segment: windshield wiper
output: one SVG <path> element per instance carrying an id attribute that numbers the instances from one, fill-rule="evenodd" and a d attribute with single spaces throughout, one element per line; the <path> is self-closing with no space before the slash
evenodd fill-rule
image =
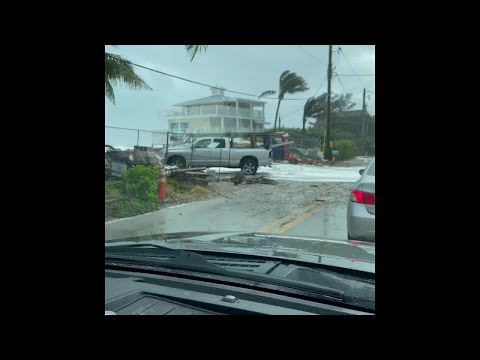
<path id="1" fill-rule="evenodd" d="M 212 264 L 200 255 L 194 252 L 173 249 L 154 244 L 133 244 L 117 246 L 106 247 L 105 260 L 110 262 L 117 261 L 140 264 L 146 266 L 156 266 L 169 267 L 177 269 L 197 271 L 222 275 L 227 273 L 225 269 L 217 265 Z M 156 250 L 149 249 L 153 247 Z"/>

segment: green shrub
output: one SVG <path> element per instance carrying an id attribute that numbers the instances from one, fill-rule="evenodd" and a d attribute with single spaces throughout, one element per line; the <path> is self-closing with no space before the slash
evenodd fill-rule
<path id="1" fill-rule="evenodd" d="M 347 160 L 353 158 L 355 155 L 355 142 L 351 140 L 339 140 L 335 142 L 335 149 L 339 151 L 339 160 Z"/>
<path id="2" fill-rule="evenodd" d="M 155 167 L 147 167 L 139 165 L 126 171 L 123 175 L 122 182 L 124 194 L 130 198 L 151 202 L 158 202 L 158 190 L 159 170 Z"/>
<path id="3" fill-rule="evenodd" d="M 122 182 L 118 180 L 114 179 L 106 181 L 105 182 L 105 198 L 108 199 L 121 197 L 122 187 Z"/>
<path id="4" fill-rule="evenodd" d="M 111 204 L 112 216 L 117 217 L 128 217 L 138 215 L 157 210 L 160 208 L 160 202 L 158 198 L 158 188 L 159 172 L 158 168 L 141 166 L 140 165 L 126 171 L 123 175 L 122 180 L 116 183 L 106 184 L 106 191 L 113 192 L 112 190 L 119 190 L 121 194 L 122 199 Z"/>

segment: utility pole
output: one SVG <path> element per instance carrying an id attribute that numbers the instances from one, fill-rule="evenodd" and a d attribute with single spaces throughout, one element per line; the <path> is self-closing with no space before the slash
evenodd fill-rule
<path id="1" fill-rule="evenodd" d="M 362 115 L 362 122 L 361 133 L 362 139 L 361 154 L 363 155 L 365 152 L 365 119 L 366 105 L 365 100 L 366 102 L 366 90 L 364 87 L 363 92 L 363 96 Z"/>
<path id="2" fill-rule="evenodd" d="M 327 79 L 328 79 L 327 102 L 327 113 L 326 128 L 325 145 L 325 149 L 324 158 L 327 160 L 331 160 L 330 127 L 330 110 L 331 92 L 331 88 L 332 66 L 332 45 L 329 45 L 329 57 Z"/>

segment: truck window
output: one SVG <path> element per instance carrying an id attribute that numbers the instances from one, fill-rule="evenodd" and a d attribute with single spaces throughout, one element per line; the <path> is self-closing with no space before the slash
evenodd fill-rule
<path id="1" fill-rule="evenodd" d="M 264 146 L 263 141 L 263 137 L 261 136 L 245 136 L 243 137 L 237 137 L 233 139 L 232 148 L 263 148 Z"/>
<path id="2" fill-rule="evenodd" d="M 194 145 L 194 148 L 207 148 L 207 146 L 211 143 L 211 139 L 203 139 L 199 141 Z"/>
<path id="3" fill-rule="evenodd" d="M 225 148 L 226 143 L 225 140 L 226 139 L 214 139 L 214 143 L 218 143 L 219 144 L 215 147 L 218 148 Z"/>

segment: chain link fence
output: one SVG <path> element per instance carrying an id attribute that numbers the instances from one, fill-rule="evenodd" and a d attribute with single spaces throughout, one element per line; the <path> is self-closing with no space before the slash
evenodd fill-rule
<path id="1" fill-rule="evenodd" d="M 288 142 L 291 142 L 288 146 L 288 155 L 291 157 L 295 157 L 299 159 L 306 160 L 316 160 L 321 159 L 322 155 L 320 147 L 320 140 L 318 139 L 296 134 L 288 134 Z"/>
<path id="2" fill-rule="evenodd" d="M 125 166 L 117 164 L 117 162 L 126 162 L 127 168 L 140 164 L 149 165 L 156 165 L 160 163 L 181 167 L 198 164 L 228 167 L 237 160 L 231 153 L 229 149 L 265 149 L 270 151 L 270 157 L 275 161 L 287 161 L 292 158 L 300 160 L 314 161 L 321 158 L 320 143 L 319 139 L 296 134 L 278 133 L 272 134 L 253 132 L 255 133 L 240 132 L 216 133 L 193 133 L 162 131 L 153 131 L 105 126 L 106 166 L 109 159 L 111 168 L 116 166 L 124 170 Z M 183 164 L 176 164 L 172 153 L 179 153 L 179 149 L 183 159 Z"/>

